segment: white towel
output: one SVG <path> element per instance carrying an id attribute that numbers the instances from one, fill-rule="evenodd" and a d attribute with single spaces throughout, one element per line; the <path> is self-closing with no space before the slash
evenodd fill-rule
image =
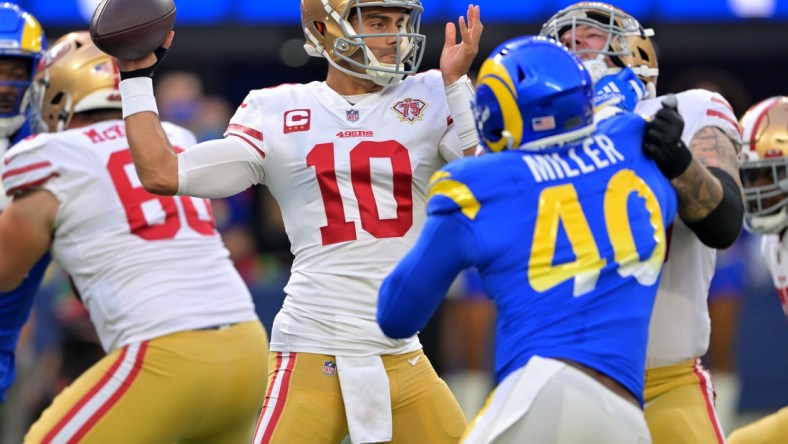
<path id="1" fill-rule="evenodd" d="M 339 378 L 351 440 L 353 444 L 387 442 L 392 440 L 392 419 L 390 389 L 388 377 L 381 356 L 355 357 L 348 357 L 336 356 L 337 371 Z"/>

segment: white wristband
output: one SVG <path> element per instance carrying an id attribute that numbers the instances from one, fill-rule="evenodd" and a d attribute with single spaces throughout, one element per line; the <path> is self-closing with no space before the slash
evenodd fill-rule
<path id="1" fill-rule="evenodd" d="M 137 77 L 135 78 L 127 79 L 120 82 L 119 87 L 122 100 L 122 111 L 124 119 L 137 113 L 149 111 L 158 115 L 158 111 L 156 101 L 153 93 L 152 78 L 148 77 Z"/>
<path id="2" fill-rule="evenodd" d="M 475 90 L 473 85 L 467 75 L 464 75 L 455 82 L 445 87 L 445 91 L 449 109 L 453 118 L 456 132 L 459 138 L 463 150 L 476 147 L 479 143 L 476 127 L 474 114 L 471 108 L 471 103 L 475 96 Z"/>

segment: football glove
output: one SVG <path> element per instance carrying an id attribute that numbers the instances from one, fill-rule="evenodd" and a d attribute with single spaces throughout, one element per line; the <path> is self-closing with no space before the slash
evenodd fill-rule
<path id="1" fill-rule="evenodd" d="M 157 60 L 154 64 L 148 67 L 142 68 L 132 71 L 123 72 L 122 70 L 120 73 L 120 77 L 121 81 L 124 80 L 137 77 L 153 77 L 155 69 L 160 65 L 166 55 L 168 48 L 163 48 L 165 47 L 161 46 L 155 50 L 154 54 Z"/>
<path id="2" fill-rule="evenodd" d="M 645 154 L 654 160 L 660 170 L 666 178 L 672 179 L 682 174 L 688 167 L 692 159 L 691 153 L 681 138 L 684 122 L 677 109 L 677 98 L 671 94 L 662 101 L 662 107 L 647 124 L 642 147 Z"/>

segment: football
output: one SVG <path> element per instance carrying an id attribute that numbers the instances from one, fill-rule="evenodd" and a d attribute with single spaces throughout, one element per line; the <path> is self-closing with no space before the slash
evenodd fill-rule
<path id="1" fill-rule="evenodd" d="M 174 26 L 176 14 L 176 8 L 173 0 L 101 0 L 93 14 L 90 25 L 90 36 L 97 47 L 106 53 L 116 58 L 129 60 L 141 58 L 157 49 L 163 42 Z"/>

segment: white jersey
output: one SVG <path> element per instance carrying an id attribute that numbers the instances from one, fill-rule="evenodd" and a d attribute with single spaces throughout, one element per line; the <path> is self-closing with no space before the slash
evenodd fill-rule
<path id="1" fill-rule="evenodd" d="M 714 273 L 716 261 L 716 250 L 705 246 L 677 215 L 668 233 L 669 243 L 662 275 L 651 320 L 647 353 L 647 368 L 671 365 L 704 355 L 709 345 L 710 323 L 707 301 L 709 286 Z M 685 122 L 682 139 L 689 147 L 692 137 L 703 127 L 712 126 L 720 128 L 732 140 L 740 144 L 740 130 L 732 109 L 721 95 L 704 90 L 695 89 L 676 94 L 678 109 Z M 635 111 L 645 116 L 653 116 L 661 107 L 664 96 L 639 102 Z"/>
<path id="2" fill-rule="evenodd" d="M 399 84 L 369 95 L 353 106 L 323 82 L 282 86 L 250 92 L 231 120 L 226 135 L 241 140 L 257 152 L 253 167 L 257 182 L 266 184 L 280 205 L 294 260 L 283 306 L 274 321 L 270 349 L 274 351 L 296 351 L 345 356 L 406 353 L 421 348 L 417 337 L 397 341 L 385 336 L 376 322 L 376 309 L 379 286 L 384 278 L 415 242 L 425 219 L 426 192 L 430 176 L 445 163 L 462 155 L 446 101 L 441 74 L 436 70 L 408 77 Z"/>
<path id="3" fill-rule="evenodd" d="M 126 139 L 124 121 L 112 120 L 81 128 L 27 138 L 12 148 L 5 157 L 6 169 L 3 181 L 9 195 L 28 188 L 39 187 L 51 192 L 59 202 L 51 251 L 54 258 L 70 276 L 90 315 L 104 349 L 109 352 L 125 345 L 158 337 L 175 332 L 257 319 L 250 293 L 229 259 L 229 255 L 215 229 L 209 201 L 204 199 L 151 195 L 143 189 L 136 173 Z M 195 143 L 193 135 L 185 129 L 166 123 L 164 129 L 176 149 L 186 148 Z"/>
<path id="4" fill-rule="evenodd" d="M 3 186 L 0 180 L 0 213 L 7 206 L 10 199 L 6 194 Z M 8 149 L 10 143 L 9 139 L 4 137 L 0 137 L 0 157 L 4 156 Z M 0 177 L 4 173 L 5 169 L 5 165 L 0 161 Z"/>
<path id="5" fill-rule="evenodd" d="M 781 236 L 777 234 L 770 234 L 768 235 L 763 235 L 761 241 L 761 253 L 768 267 L 772 277 L 774 285 L 777 290 L 784 312 L 788 317 L 788 236 Z"/>

